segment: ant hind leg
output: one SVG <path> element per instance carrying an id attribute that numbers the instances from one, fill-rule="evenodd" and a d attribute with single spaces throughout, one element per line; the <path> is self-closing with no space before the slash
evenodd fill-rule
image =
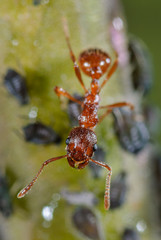
<path id="1" fill-rule="evenodd" d="M 99 109 L 103 109 L 105 108 L 107 109 L 105 113 L 99 118 L 99 123 L 102 122 L 102 121 L 105 117 L 111 113 L 114 108 L 127 107 L 128 107 L 132 110 L 134 110 L 134 105 L 130 103 L 126 102 L 120 102 L 118 103 L 112 104 L 110 105 L 100 106 Z"/>
<path id="2" fill-rule="evenodd" d="M 103 87 L 107 82 L 116 70 L 118 65 L 118 56 L 116 52 L 116 58 L 108 72 L 105 78 L 100 87 L 100 92 Z"/>

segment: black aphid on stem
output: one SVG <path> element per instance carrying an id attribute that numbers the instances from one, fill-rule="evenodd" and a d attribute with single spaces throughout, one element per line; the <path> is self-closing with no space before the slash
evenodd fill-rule
<path id="1" fill-rule="evenodd" d="M 124 240 L 139 240 L 140 239 L 136 231 L 130 228 L 126 228 L 124 231 L 121 239 Z"/>
<path id="2" fill-rule="evenodd" d="M 18 100 L 21 105 L 27 104 L 29 101 L 29 97 L 27 89 L 26 82 L 25 78 L 19 74 L 19 73 L 12 69 L 8 69 L 4 77 L 4 84 L 9 92 Z"/>
<path id="3" fill-rule="evenodd" d="M 97 240 L 101 239 L 100 236 L 99 229 L 96 216 L 89 208 L 83 207 L 78 207 L 74 212 L 72 217 L 72 221 L 76 229 L 82 234 L 86 237 L 93 240 Z"/>
<path id="4" fill-rule="evenodd" d="M 68 108 L 67 110 L 71 125 L 71 126 L 75 126 L 78 125 L 78 118 L 81 113 L 82 109 L 82 106 L 76 102 L 75 102 L 71 100 L 69 100 L 68 103 Z M 84 98 L 84 97 L 76 93 L 73 96 L 73 97 L 81 102 L 83 102 Z"/>
<path id="5" fill-rule="evenodd" d="M 132 37 L 131 37 L 129 41 L 129 48 L 130 60 L 132 71 L 132 82 L 134 89 L 139 91 L 144 95 L 146 95 L 152 87 L 153 79 L 152 63 L 150 55 L 148 51 L 148 50 L 143 43 L 136 38 Z"/>
<path id="6" fill-rule="evenodd" d="M 36 123 L 31 123 L 23 127 L 24 136 L 26 141 L 31 142 L 37 144 L 47 144 L 54 143 L 59 144 L 61 142 L 61 138 L 51 127 L 47 126 L 42 123 L 38 122 L 34 122 Z"/>
<path id="7" fill-rule="evenodd" d="M 113 110 L 114 122 L 114 128 L 119 141 L 121 145 L 125 150 L 134 154 L 136 154 L 140 152 L 146 145 L 149 141 L 150 135 L 149 137 L 149 132 L 142 118 L 136 115 L 130 111 L 126 109 L 120 108 L 118 108 Z"/>
<path id="8" fill-rule="evenodd" d="M 0 210 L 5 217 L 9 217 L 12 213 L 13 212 L 13 208 L 10 193 L 9 195 L 9 191 L 6 177 L 0 172 Z"/>
<path id="9" fill-rule="evenodd" d="M 110 208 L 113 209 L 117 208 L 123 205 L 125 201 L 127 191 L 127 187 L 126 174 L 125 172 L 122 172 L 120 173 L 115 177 L 111 183 L 111 187 L 110 196 L 111 194 L 110 203 Z"/>

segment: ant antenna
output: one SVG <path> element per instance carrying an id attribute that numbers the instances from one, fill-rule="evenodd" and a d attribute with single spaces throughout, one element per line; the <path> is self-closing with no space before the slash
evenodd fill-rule
<path id="1" fill-rule="evenodd" d="M 56 160 L 57 160 L 67 157 L 67 155 L 63 155 L 65 156 L 61 156 L 49 159 L 44 162 L 36 175 L 30 183 L 18 193 L 17 197 L 20 198 L 24 197 L 29 191 L 35 183 L 37 180 L 37 179 L 41 173 L 44 167 L 50 163 Z"/>

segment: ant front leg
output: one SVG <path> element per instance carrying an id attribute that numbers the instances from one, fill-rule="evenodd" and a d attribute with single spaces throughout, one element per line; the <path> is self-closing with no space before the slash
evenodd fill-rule
<path id="1" fill-rule="evenodd" d="M 100 92 L 103 87 L 107 82 L 116 70 L 118 65 L 118 56 L 116 52 L 116 58 L 114 62 L 109 70 L 109 71 L 106 76 L 104 81 L 102 83 L 100 87 Z"/>
<path id="2" fill-rule="evenodd" d="M 69 50 L 71 59 L 73 63 L 74 67 L 74 70 L 77 77 L 79 81 L 85 92 L 87 92 L 87 90 L 82 79 L 82 78 L 81 74 L 80 69 L 76 61 L 76 58 L 73 51 L 71 47 L 69 36 L 69 32 L 66 18 L 61 19 L 63 20 L 63 26 L 66 40 Z"/>
<path id="3" fill-rule="evenodd" d="M 110 172 L 107 174 L 106 181 L 105 189 L 104 202 L 104 206 L 107 211 L 110 207 L 110 183 L 112 174 L 112 170 L 110 166 L 107 164 L 97 161 L 93 159 L 91 159 L 89 160 L 100 166 L 105 168 Z"/>
<path id="4" fill-rule="evenodd" d="M 54 88 L 54 90 L 58 97 L 62 96 L 61 95 L 66 97 L 72 101 L 77 103 L 81 105 L 82 105 L 82 102 L 78 100 L 71 95 L 66 91 L 64 89 L 57 86 Z"/>
<path id="5" fill-rule="evenodd" d="M 127 107 L 128 107 L 132 110 L 134 110 L 134 105 L 130 103 L 126 102 L 118 102 L 120 103 L 110 104 L 112 105 L 99 106 L 100 109 L 102 109 L 106 108 L 107 110 L 99 119 L 99 123 L 102 122 L 102 121 L 105 117 L 111 113 L 114 108 Z"/>

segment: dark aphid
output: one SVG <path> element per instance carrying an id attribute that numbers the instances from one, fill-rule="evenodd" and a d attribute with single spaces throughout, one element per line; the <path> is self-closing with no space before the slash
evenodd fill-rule
<path id="1" fill-rule="evenodd" d="M 93 240 L 97 240 L 101 239 L 100 237 L 98 225 L 96 216 L 95 215 L 89 208 L 84 207 L 80 207 L 76 209 L 72 217 L 72 221 L 77 230 L 86 237 Z"/>
<path id="2" fill-rule="evenodd" d="M 124 240 L 139 240 L 140 239 L 136 231 L 130 228 L 126 228 L 124 231 L 121 239 Z"/>
<path id="3" fill-rule="evenodd" d="M 6 177 L 1 174 L 1 171 L 0 173 L 0 210 L 2 213 L 4 217 L 8 217 L 12 214 L 13 210 L 11 198 L 11 196 L 10 196 L 8 187 Z"/>
<path id="4" fill-rule="evenodd" d="M 33 5 L 35 5 L 36 6 L 41 4 L 42 0 L 33 0 Z"/>
<path id="5" fill-rule="evenodd" d="M 149 133 L 147 128 L 144 122 L 141 118 L 142 117 L 138 117 L 138 120 L 136 115 L 130 111 L 124 109 L 118 108 L 113 110 L 114 122 L 114 128 L 119 141 L 121 145 L 125 150 L 134 154 L 136 154 L 140 152 L 145 146 L 149 141 Z"/>
<path id="6" fill-rule="evenodd" d="M 54 143 L 59 144 L 61 141 L 61 137 L 50 127 L 43 124 L 39 122 L 34 122 L 36 123 L 31 123 L 24 127 L 23 128 L 24 136 L 26 141 L 31 142 L 37 144 L 47 144 Z"/>
<path id="7" fill-rule="evenodd" d="M 82 205 L 86 206 L 91 207 L 98 203 L 98 200 L 95 195 L 91 192 L 83 191 L 84 192 L 79 192 L 64 190 L 62 190 L 61 193 L 62 198 L 64 198 L 69 204 L 78 205 Z"/>
<path id="8" fill-rule="evenodd" d="M 137 39 L 135 38 L 131 38 L 129 41 L 129 48 L 130 60 L 132 68 L 132 81 L 134 89 L 139 91 L 144 95 L 146 95 L 149 91 L 151 89 L 153 78 L 152 67 L 152 63 L 150 55 L 147 49 L 143 43 Z"/>
<path id="9" fill-rule="evenodd" d="M 75 102 L 71 100 L 69 100 L 68 103 L 68 115 L 70 120 L 71 126 L 77 126 L 78 124 L 78 118 L 82 111 L 82 109 L 81 105 L 76 102 Z M 76 99 L 83 102 L 84 98 L 84 97 L 76 93 L 72 96 Z"/>
<path id="10" fill-rule="evenodd" d="M 100 162 L 105 162 L 105 156 L 106 156 L 105 152 L 102 148 L 98 146 L 97 150 L 94 152 L 94 156 L 93 158 L 94 160 L 98 160 Z M 92 176 L 95 178 L 99 178 L 101 174 L 102 170 L 102 168 L 101 168 L 97 165 L 92 162 L 89 163 L 90 170 L 91 168 Z"/>
<path id="11" fill-rule="evenodd" d="M 110 201 L 110 208 L 113 209 L 117 208 L 123 205 L 125 201 L 127 191 L 126 174 L 125 172 L 122 172 L 118 174 L 111 183 L 111 187 L 110 196 L 111 194 Z"/>
<path id="12" fill-rule="evenodd" d="M 10 93 L 17 98 L 17 99 L 21 105 L 27 104 L 29 101 L 29 96 L 27 91 L 26 82 L 25 78 L 19 74 L 19 73 L 12 69 L 8 69 L 6 75 L 4 77 L 4 84 Z"/>

